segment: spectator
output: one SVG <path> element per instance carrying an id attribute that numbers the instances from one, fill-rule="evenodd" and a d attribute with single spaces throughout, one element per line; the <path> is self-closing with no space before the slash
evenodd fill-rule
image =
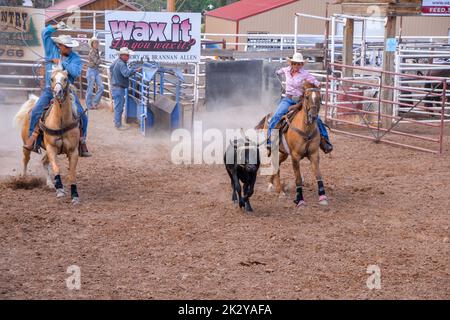
<path id="1" fill-rule="evenodd" d="M 87 72 L 86 76 L 87 80 L 86 105 L 89 110 L 93 109 L 97 109 L 103 93 L 104 88 L 100 74 L 100 69 L 101 59 L 99 51 L 99 40 L 95 36 L 90 39 L 88 43 L 90 48 L 88 59 L 89 59 Z M 93 98 L 94 84 L 98 87 L 95 95 Z"/>
<path id="2" fill-rule="evenodd" d="M 137 68 L 129 68 L 127 64 L 130 57 L 134 52 L 130 50 L 126 47 L 122 47 L 118 53 L 119 57 L 111 64 L 110 69 L 111 77 L 112 95 L 114 103 L 114 122 L 116 129 L 121 130 L 126 129 L 122 125 L 122 116 L 125 100 L 125 96 L 126 90 L 129 86 L 129 77 L 136 72 L 141 70 L 141 67 Z"/>

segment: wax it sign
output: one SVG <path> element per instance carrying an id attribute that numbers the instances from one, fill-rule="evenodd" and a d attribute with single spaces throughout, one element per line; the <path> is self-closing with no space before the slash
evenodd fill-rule
<path id="1" fill-rule="evenodd" d="M 152 60 L 159 61 L 182 62 L 198 61 L 200 57 L 200 14 L 194 13 L 174 13 L 166 12 L 162 13 L 144 12 L 119 12 L 107 11 L 105 28 L 107 32 L 106 41 L 107 45 L 106 52 L 107 59 L 114 58 L 115 51 L 119 50 L 123 46 L 135 51 L 138 56 L 147 56 Z"/>

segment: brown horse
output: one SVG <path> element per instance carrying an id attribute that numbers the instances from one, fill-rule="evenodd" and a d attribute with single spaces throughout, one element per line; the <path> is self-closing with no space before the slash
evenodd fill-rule
<path id="1" fill-rule="evenodd" d="M 46 151 L 46 155 L 43 157 L 42 162 L 47 175 L 47 186 L 56 188 L 56 194 L 57 198 L 65 196 L 65 193 L 60 174 L 60 170 L 56 160 L 58 154 L 66 154 L 69 160 L 69 174 L 68 179 L 71 186 L 71 191 L 72 203 L 79 203 L 79 197 L 76 182 L 76 168 L 78 160 L 78 154 L 80 136 L 79 121 L 74 97 L 70 90 L 70 85 L 68 79 L 68 73 L 60 67 L 54 67 L 51 78 L 51 86 L 54 97 L 46 118 L 40 126 L 43 131 L 43 147 Z M 21 108 L 15 117 L 16 124 L 22 126 L 22 138 L 24 142 L 28 139 L 30 112 L 37 101 L 36 96 L 23 104 Z M 31 151 L 23 149 L 23 175 L 26 176 Z M 50 175 L 50 170 L 49 163 L 55 175 L 55 183 L 53 185 Z"/>
<path id="2" fill-rule="evenodd" d="M 294 201 L 298 207 L 306 205 L 302 194 L 303 181 L 300 168 L 300 160 L 307 157 L 311 163 L 313 172 L 318 184 L 319 204 L 327 205 L 328 203 L 319 166 L 319 157 L 320 135 L 317 123 L 317 118 L 319 113 L 321 101 L 320 93 L 320 89 L 306 81 L 303 86 L 304 92 L 304 96 L 301 105 L 301 109 L 292 120 L 287 131 L 283 136 L 282 148 L 279 148 L 279 166 L 283 162 L 291 155 L 293 169 L 295 174 L 296 190 L 296 197 Z M 280 181 L 280 170 L 278 166 L 276 173 L 272 175 L 270 179 L 269 190 L 275 186 L 276 193 L 284 196 Z M 266 116 L 256 128 L 268 130 L 268 116 Z M 275 141 L 273 147 L 278 145 Z"/>

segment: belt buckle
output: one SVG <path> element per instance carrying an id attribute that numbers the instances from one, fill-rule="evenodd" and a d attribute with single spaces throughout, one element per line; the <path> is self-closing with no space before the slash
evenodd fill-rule
<path id="1" fill-rule="evenodd" d="M 292 96 L 292 98 L 291 98 L 294 102 L 298 103 L 299 102 L 301 97 L 299 96 Z"/>

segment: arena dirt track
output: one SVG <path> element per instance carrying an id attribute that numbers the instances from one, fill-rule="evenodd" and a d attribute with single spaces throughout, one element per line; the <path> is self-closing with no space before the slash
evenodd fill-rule
<path id="1" fill-rule="evenodd" d="M 450 140 L 447 134 L 445 153 L 442 157 L 338 135 L 331 136 L 336 148 L 331 156 L 322 156 L 322 170 L 330 201 L 329 208 L 317 206 L 316 187 L 307 162 L 302 160 L 307 186 L 304 192 L 309 207 L 296 212 L 293 203 L 293 177 L 290 161 L 282 166 L 282 178 L 290 189 L 289 199 L 280 199 L 266 192 L 267 178 L 259 175 L 253 202 L 254 214 L 246 215 L 231 204 L 228 176 L 222 166 L 193 165 L 187 166 L 173 165 L 170 161 L 170 145 L 162 139 L 141 138 L 136 129 L 118 133 L 112 129 L 111 114 L 105 110 L 91 112 L 90 144 L 94 157 L 79 162 L 79 188 L 82 204 L 74 208 L 70 203 L 70 197 L 57 201 L 53 191 L 43 188 L 28 190 L 13 190 L 6 185 L 7 176 L 18 172 L 4 172 L 0 191 L 0 299 L 30 298 L 35 299 L 236 299 L 382 299 L 450 299 L 450 232 L 449 228 Z M 65 284 L 67 266 L 75 264 L 81 267 L 82 286 L 80 291 L 68 291 Z M 381 290 L 370 290 L 366 287 L 367 267 L 373 263 L 381 268 Z M 2 166 L 11 164 L 11 155 L 0 148 Z M 43 177 L 36 155 L 31 174 Z M 67 172 L 66 163 L 61 156 L 63 173 Z M 15 157 L 21 155 L 18 144 Z"/>

